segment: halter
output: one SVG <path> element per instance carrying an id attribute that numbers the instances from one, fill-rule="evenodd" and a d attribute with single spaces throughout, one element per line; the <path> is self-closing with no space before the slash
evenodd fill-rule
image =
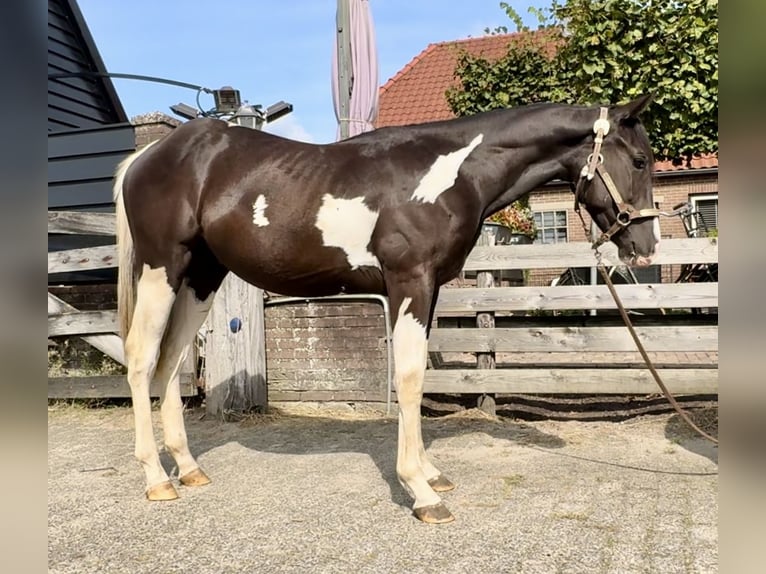
<path id="1" fill-rule="evenodd" d="M 603 165 L 603 156 L 600 152 L 604 138 L 610 129 L 610 124 L 607 118 L 608 108 L 601 106 L 599 119 L 594 122 L 593 129 L 595 136 L 593 153 L 588 156 L 587 163 L 583 167 L 575 191 L 575 198 L 574 209 L 587 229 L 580 210 L 581 196 L 587 182 L 591 181 L 596 173 L 601 178 L 618 210 L 616 221 L 608 230 L 601 233 L 600 237 L 593 242 L 592 248 L 596 249 L 609 240 L 616 233 L 637 219 L 663 216 L 667 217 L 676 215 L 679 210 L 667 212 L 654 208 L 637 209 L 629 203 L 624 201 L 613 180 Z"/>

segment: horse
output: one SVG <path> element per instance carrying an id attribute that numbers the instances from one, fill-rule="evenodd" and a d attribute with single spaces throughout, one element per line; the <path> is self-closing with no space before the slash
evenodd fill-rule
<path id="1" fill-rule="evenodd" d="M 154 377 L 160 384 L 160 407 L 165 446 L 175 461 L 181 485 L 200 486 L 211 482 L 189 450 L 179 389 L 179 368 L 226 274 L 231 272 L 258 288 L 284 295 L 306 297 L 345 293 L 376 293 L 387 297 L 392 310 L 394 375 L 398 404 L 398 442 L 396 471 L 399 482 L 413 500 L 412 514 L 423 523 L 446 523 L 455 519 L 439 495 L 455 486 L 429 459 L 423 445 L 420 416 L 430 326 L 440 286 L 457 276 L 479 236 L 484 219 L 545 182 L 566 180 L 574 193 L 575 208 L 583 205 L 602 232 L 599 242 L 613 241 L 623 262 L 631 266 L 649 266 L 659 247 L 659 226 L 652 193 L 653 154 L 640 115 L 653 98 L 648 93 L 622 104 L 577 105 L 543 102 L 421 124 L 381 128 L 328 144 L 303 143 L 209 117 L 186 122 L 162 139 L 135 152 L 118 164 L 113 184 L 118 252 L 118 313 L 134 415 L 135 455 L 145 474 L 145 496 L 150 501 L 173 500 L 180 495 L 161 464 L 153 433 L 149 387 Z"/>

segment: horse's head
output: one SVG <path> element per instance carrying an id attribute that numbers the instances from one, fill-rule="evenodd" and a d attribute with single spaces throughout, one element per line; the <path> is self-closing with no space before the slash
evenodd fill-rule
<path id="1" fill-rule="evenodd" d="M 594 134 L 585 141 L 578 155 L 578 164 L 582 167 L 575 189 L 576 201 L 585 205 L 586 209 L 602 232 L 597 244 L 610 240 L 618 247 L 618 253 L 622 261 L 631 266 L 648 266 L 659 247 L 660 235 L 658 213 L 653 202 L 652 183 L 653 155 L 646 132 L 638 117 L 651 100 L 652 95 L 645 95 L 625 104 L 601 108 L 601 116 L 594 116 Z M 599 127 L 603 133 L 603 142 L 599 145 Z"/>

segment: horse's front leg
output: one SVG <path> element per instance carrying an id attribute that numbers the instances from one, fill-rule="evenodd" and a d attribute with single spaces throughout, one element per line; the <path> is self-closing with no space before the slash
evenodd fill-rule
<path id="1" fill-rule="evenodd" d="M 397 472 L 400 483 L 414 497 L 413 514 L 422 521 L 429 523 L 440 523 L 451 522 L 454 518 L 432 486 L 432 482 L 438 484 L 441 474 L 427 459 L 423 445 L 421 430 L 421 407 L 424 377 L 427 358 L 427 328 L 434 288 L 430 282 L 414 281 L 405 283 L 395 281 L 389 288 L 389 296 L 395 312 L 393 338 L 395 373 L 394 379 L 399 407 L 399 420 Z"/>

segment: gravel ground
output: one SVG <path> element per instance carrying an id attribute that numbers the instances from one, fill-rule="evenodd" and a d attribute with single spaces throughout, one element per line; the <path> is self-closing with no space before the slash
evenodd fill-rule
<path id="1" fill-rule="evenodd" d="M 213 482 L 206 487 L 179 487 L 179 500 L 150 504 L 143 496 L 143 474 L 133 456 L 132 413 L 125 407 L 89 408 L 54 404 L 48 411 L 48 561 L 50 573 L 227 573 L 231 572 L 306 573 L 365 572 L 512 573 L 710 573 L 718 571 L 718 448 L 695 436 L 673 415 L 654 415 L 623 422 L 525 422 L 490 417 L 475 410 L 423 421 L 426 448 L 436 464 L 458 485 L 443 497 L 457 521 L 444 525 L 424 525 L 411 516 L 410 500 L 395 478 L 396 419 L 378 414 L 340 413 L 259 415 L 234 424 L 202 418 L 203 410 L 186 411 L 191 448 Z M 717 422 L 716 411 L 698 413 L 712 429 Z M 168 454 L 162 453 L 166 468 L 176 473 Z"/>

